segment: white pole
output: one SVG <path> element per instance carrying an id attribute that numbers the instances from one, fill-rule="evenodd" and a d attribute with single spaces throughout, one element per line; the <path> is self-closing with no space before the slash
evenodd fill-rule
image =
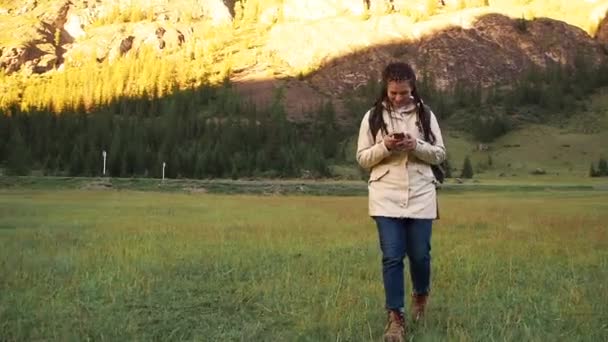
<path id="1" fill-rule="evenodd" d="M 163 182 L 165 178 L 165 170 L 166 164 L 167 163 L 163 162 L 162 167 L 162 178 Z"/>
<path id="2" fill-rule="evenodd" d="M 105 150 L 102 152 L 103 160 L 103 174 L 105 177 L 106 169 L 106 158 L 107 154 Z"/>

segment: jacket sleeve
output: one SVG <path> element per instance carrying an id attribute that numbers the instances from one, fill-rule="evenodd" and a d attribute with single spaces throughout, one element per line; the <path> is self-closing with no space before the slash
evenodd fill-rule
<path id="1" fill-rule="evenodd" d="M 444 161 L 446 157 L 446 151 L 438 122 L 433 112 L 430 112 L 431 118 L 431 124 L 430 122 L 431 129 L 436 139 L 435 145 L 421 139 L 417 139 L 416 147 L 413 153 L 417 158 L 427 163 L 437 165 Z"/>
<path id="2" fill-rule="evenodd" d="M 361 123 L 358 138 L 356 157 L 358 164 L 365 169 L 370 169 L 379 163 L 385 158 L 391 154 L 385 145 L 382 139 L 374 142 L 369 125 L 369 117 L 371 110 L 364 117 Z"/>

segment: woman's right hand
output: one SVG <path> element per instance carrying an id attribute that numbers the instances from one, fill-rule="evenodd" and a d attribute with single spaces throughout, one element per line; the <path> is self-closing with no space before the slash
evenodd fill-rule
<path id="1" fill-rule="evenodd" d="M 386 147 L 389 151 L 395 150 L 403 140 L 404 139 L 398 139 L 396 138 L 391 134 L 384 137 L 383 141 Z"/>

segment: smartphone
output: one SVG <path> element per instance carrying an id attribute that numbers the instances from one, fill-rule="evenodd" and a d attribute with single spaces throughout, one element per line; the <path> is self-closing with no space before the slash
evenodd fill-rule
<path id="1" fill-rule="evenodd" d="M 403 133 L 394 133 L 393 136 L 394 139 L 401 140 L 405 138 L 405 134 Z"/>

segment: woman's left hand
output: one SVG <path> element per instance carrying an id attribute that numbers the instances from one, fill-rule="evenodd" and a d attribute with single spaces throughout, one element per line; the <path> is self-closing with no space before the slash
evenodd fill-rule
<path id="1" fill-rule="evenodd" d="M 417 146 L 417 142 L 416 138 L 409 134 L 409 133 L 407 134 L 406 134 L 404 139 L 401 144 L 401 145 L 405 151 L 411 151 L 415 150 L 416 146 Z"/>

